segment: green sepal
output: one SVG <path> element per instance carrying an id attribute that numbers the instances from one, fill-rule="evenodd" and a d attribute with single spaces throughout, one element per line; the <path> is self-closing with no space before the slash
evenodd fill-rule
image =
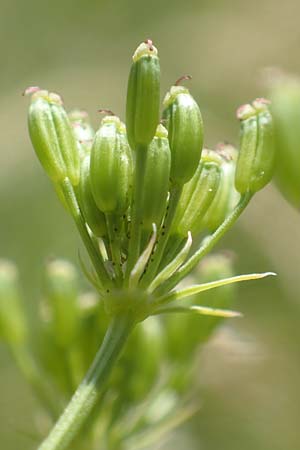
<path id="1" fill-rule="evenodd" d="M 255 280 L 263 278 L 270 276 L 275 276 L 276 274 L 272 272 L 266 272 L 264 273 L 250 274 L 234 276 L 232 277 L 214 281 L 197 285 L 193 285 L 178 291 L 173 291 L 157 299 L 155 302 L 158 305 L 168 303 L 172 301 L 179 300 L 195 295 L 208 290 L 213 289 L 235 283 L 251 280 Z"/>
<path id="2" fill-rule="evenodd" d="M 31 140 L 37 155 L 43 167 L 50 178 L 55 182 L 60 182 L 68 176 L 73 186 L 77 185 L 79 181 L 80 162 L 77 144 L 70 121 L 64 108 L 61 98 L 56 94 L 47 91 L 39 90 L 32 95 L 31 104 L 29 110 L 28 123 Z"/>
<path id="3" fill-rule="evenodd" d="M 192 236 L 190 232 L 188 232 L 188 236 L 186 242 L 183 247 L 173 259 L 161 270 L 148 287 L 147 291 L 151 293 L 161 284 L 165 281 L 172 276 L 172 275 L 185 261 L 187 257 L 191 247 L 192 243 Z"/>
<path id="4" fill-rule="evenodd" d="M 138 259 L 130 274 L 129 281 L 129 286 L 130 288 L 135 287 L 138 283 L 140 278 L 145 270 L 154 247 L 156 242 L 157 236 L 157 228 L 155 223 L 152 224 L 153 230 L 153 232 L 146 247 Z"/>
<path id="5" fill-rule="evenodd" d="M 160 70 L 159 59 L 157 55 L 157 49 L 153 46 L 151 41 L 147 41 L 139 45 L 134 55 L 128 82 L 126 108 L 126 122 L 128 141 L 132 149 L 136 149 L 139 146 L 146 146 L 150 143 L 154 136 L 159 120 L 160 86 Z"/>
<path id="6" fill-rule="evenodd" d="M 144 179 L 143 184 L 143 228 L 148 231 L 150 231 L 154 222 L 159 229 L 166 209 L 167 198 L 169 186 L 169 182 L 171 159 L 167 130 L 161 125 L 159 125 L 155 136 L 151 142 L 147 150 Z"/>
<path id="7" fill-rule="evenodd" d="M 95 202 L 94 198 L 92 194 L 90 178 L 90 157 L 88 154 L 84 159 L 81 164 L 80 183 L 79 182 L 78 196 L 80 207 L 86 222 L 94 234 L 98 237 L 103 237 L 107 235 L 107 230 L 105 216 L 103 212 L 99 210 Z"/>
<path id="8" fill-rule="evenodd" d="M 170 90 L 167 94 L 164 100 L 163 121 L 169 133 L 169 140 L 171 152 L 171 181 L 178 184 L 183 184 L 189 181 L 196 171 L 200 161 L 203 144 L 203 123 L 201 113 L 198 105 L 189 92 L 187 88 L 180 86 L 172 86 Z"/>
<path id="9" fill-rule="evenodd" d="M 221 309 L 204 306 L 194 305 L 189 306 L 185 307 L 178 306 L 174 307 L 169 307 L 158 309 L 155 313 L 155 315 L 163 314 L 178 313 L 184 313 L 209 316 L 225 318 L 230 318 L 241 317 L 242 315 L 240 312 L 226 309 Z"/>
<path id="10" fill-rule="evenodd" d="M 123 214 L 128 208 L 132 184 L 132 155 L 127 141 L 125 128 L 120 119 L 115 116 L 108 116 L 103 119 L 100 127 L 95 136 L 91 152 L 90 173 L 91 187 L 94 199 L 98 207 L 102 212 L 107 213 Z"/>

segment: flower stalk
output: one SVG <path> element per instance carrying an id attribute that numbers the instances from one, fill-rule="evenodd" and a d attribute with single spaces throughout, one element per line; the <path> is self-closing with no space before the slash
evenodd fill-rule
<path id="1" fill-rule="evenodd" d="M 40 445 L 38 450 L 64 450 L 69 446 L 97 402 L 105 386 L 107 380 L 134 326 L 134 322 L 130 316 L 123 316 L 115 317 L 111 322 L 100 348 L 87 374 L 79 386 L 72 398 L 69 404 L 44 442 Z"/>

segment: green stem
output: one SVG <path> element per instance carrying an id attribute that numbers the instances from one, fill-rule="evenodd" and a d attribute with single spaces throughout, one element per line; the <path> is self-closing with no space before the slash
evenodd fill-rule
<path id="1" fill-rule="evenodd" d="M 111 287 L 112 283 L 105 268 L 99 252 L 98 253 L 91 238 L 87 230 L 86 225 L 81 213 L 80 207 L 79 207 L 74 189 L 70 182 L 69 178 L 65 178 L 61 185 L 66 201 L 69 207 L 71 213 L 84 244 L 88 252 L 97 274 L 101 285 L 105 287 Z"/>
<path id="2" fill-rule="evenodd" d="M 121 225 L 120 221 L 118 217 L 111 214 L 106 214 L 106 220 L 109 239 L 110 245 L 111 255 L 115 273 L 117 283 L 119 286 L 123 277 L 121 260 L 120 239 L 120 229 Z"/>
<path id="3" fill-rule="evenodd" d="M 135 172 L 134 193 L 130 231 L 130 236 L 128 252 L 128 258 L 126 272 L 126 278 L 128 281 L 130 273 L 136 262 L 138 258 L 140 253 L 140 248 L 142 231 L 143 207 L 142 209 L 143 201 L 143 187 L 145 168 L 147 153 L 147 146 L 141 146 L 136 149 L 136 168 Z"/>
<path id="4" fill-rule="evenodd" d="M 169 238 L 172 225 L 173 221 L 176 211 L 178 203 L 182 190 L 182 186 L 174 186 L 173 190 L 171 191 L 169 203 L 167 212 L 163 226 L 158 237 L 157 245 L 152 258 L 147 269 L 147 270 L 140 283 L 141 287 L 145 287 L 149 285 L 155 276 L 160 263 L 162 258 Z"/>
<path id="5" fill-rule="evenodd" d="M 87 374 L 75 393 L 67 407 L 48 436 L 40 446 L 38 450 L 63 450 L 67 448 L 82 426 L 88 417 L 102 392 L 106 382 L 119 356 L 134 325 L 132 318 L 127 316 L 118 316 L 113 318 L 104 338 L 103 342 Z"/>
<path id="6" fill-rule="evenodd" d="M 223 235 L 229 230 L 239 217 L 242 213 L 252 198 L 253 194 L 249 193 L 245 193 L 240 200 L 240 201 L 229 216 L 225 220 L 214 233 L 207 237 L 202 245 L 192 256 L 185 264 L 181 266 L 179 270 L 157 289 L 156 294 L 161 295 L 169 291 L 175 287 L 185 276 L 193 270 L 200 261 L 216 244 Z"/>

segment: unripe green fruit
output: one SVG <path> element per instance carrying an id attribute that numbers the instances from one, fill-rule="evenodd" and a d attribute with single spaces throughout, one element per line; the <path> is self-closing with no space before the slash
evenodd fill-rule
<path id="1" fill-rule="evenodd" d="M 235 184 L 237 191 L 243 194 L 249 190 L 252 171 L 252 166 L 255 155 L 257 144 L 258 127 L 256 113 L 255 109 L 251 105 L 247 104 L 238 109 L 237 116 L 241 121 L 240 138 L 240 145 L 235 178 Z"/>
<path id="2" fill-rule="evenodd" d="M 46 91 L 39 90 L 33 94 L 29 110 L 28 123 L 31 140 L 37 155 L 44 169 L 53 182 L 61 182 L 68 176 L 73 186 L 77 185 L 79 181 L 80 164 L 77 144 L 70 121 L 64 108 L 61 99 L 57 94 L 49 93 Z"/>
<path id="3" fill-rule="evenodd" d="M 219 149 L 219 153 L 223 157 L 223 161 L 220 167 L 221 171 L 220 176 L 220 183 L 216 195 L 206 213 L 203 220 L 203 227 L 213 232 L 220 226 L 237 203 L 240 197 L 239 193 L 236 190 L 234 184 L 236 165 L 237 153 L 236 149 L 227 145 L 223 145 Z"/>
<path id="4" fill-rule="evenodd" d="M 91 156 L 87 155 L 82 162 L 81 166 L 81 170 L 79 188 L 79 202 L 81 210 L 86 221 L 88 225 L 94 234 L 98 237 L 104 237 L 107 233 L 107 229 L 106 224 L 105 217 L 104 213 L 99 210 L 96 204 L 91 190 L 90 175 L 90 157 Z"/>
<path id="5" fill-rule="evenodd" d="M 91 152 L 90 175 L 92 193 L 97 206 L 102 212 L 107 213 L 123 214 L 128 209 L 132 180 L 132 155 L 127 141 L 125 127 L 117 116 L 108 116 L 103 119 L 100 127 L 95 136 Z"/>
<path id="6" fill-rule="evenodd" d="M 271 111 L 274 118 L 276 157 L 275 180 L 280 190 L 285 197 L 295 208 L 299 209 L 300 203 L 300 126 L 300 84 L 299 80 L 289 76 L 282 74 L 276 77 L 272 76 L 272 85 L 270 90 L 271 106 Z"/>
<path id="7" fill-rule="evenodd" d="M 132 149 L 136 149 L 139 146 L 146 146 L 150 143 L 154 136 L 159 120 L 160 86 L 160 70 L 159 59 L 157 55 L 157 49 L 152 45 L 152 41 L 148 40 L 139 46 L 133 56 L 133 62 L 130 73 L 128 83 L 126 109 L 126 124 L 128 141 Z"/>
<path id="8" fill-rule="evenodd" d="M 172 234 L 177 235 L 183 238 L 187 237 L 189 230 L 195 237 L 202 229 L 204 216 L 212 203 L 215 196 L 218 190 L 221 176 L 221 170 L 222 158 L 216 152 L 205 150 L 202 158 L 194 177 L 184 186 L 182 195 L 179 201 L 179 205 L 174 219 L 174 223 L 172 229 Z"/>
<path id="9" fill-rule="evenodd" d="M 146 157 L 144 181 L 143 188 L 143 227 L 148 231 L 152 231 L 152 224 L 154 223 L 159 227 L 162 221 L 165 212 L 169 185 L 171 158 L 167 130 L 160 124 L 157 129 L 156 134 L 148 148 Z"/>
<path id="10" fill-rule="evenodd" d="M 237 115 L 241 122 L 241 130 L 240 147 L 236 171 L 235 182 L 236 190 L 242 194 L 248 192 L 254 193 L 263 188 L 272 179 L 274 168 L 275 152 L 273 122 L 272 117 L 268 109 L 266 100 L 262 99 L 258 99 L 253 102 L 252 106 L 248 104 L 239 108 Z"/>
<path id="11" fill-rule="evenodd" d="M 183 184 L 189 181 L 192 177 L 197 169 L 200 160 L 203 143 L 203 123 L 201 113 L 197 104 L 186 88 L 181 86 L 172 86 L 171 91 L 165 96 L 163 116 L 165 126 L 168 130 L 171 153 L 171 181 L 178 184 Z"/>
<path id="12" fill-rule="evenodd" d="M 257 111 L 258 131 L 258 140 L 256 152 L 253 164 L 251 183 L 251 191 L 256 192 L 263 188 L 267 184 L 271 181 L 274 172 L 275 156 L 274 128 L 273 123 L 273 119 L 267 105 L 269 103 L 262 99 L 258 99 L 253 102 L 253 105 Z"/>

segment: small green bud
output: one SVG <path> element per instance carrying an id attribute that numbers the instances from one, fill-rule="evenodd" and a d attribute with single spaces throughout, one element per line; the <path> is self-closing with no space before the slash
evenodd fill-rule
<path id="1" fill-rule="evenodd" d="M 31 140 L 37 155 L 44 169 L 53 182 L 62 182 L 67 176 L 75 187 L 79 181 L 79 172 L 80 168 L 78 148 L 71 124 L 63 105 L 61 98 L 56 94 L 42 90 L 38 90 L 33 93 L 29 110 L 28 123 Z"/>
<path id="2" fill-rule="evenodd" d="M 96 204 L 91 190 L 90 173 L 90 157 L 88 154 L 84 159 L 81 164 L 81 168 L 79 188 L 79 201 L 80 207 L 86 222 L 92 231 L 97 237 L 101 237 L 106 236 L 107 232 L 105 216 L 98 208 Z"/>
<path id="3" fill-rule="evenodd" d="M 132 178 L 132 158 L 131 151 L 127 142 L 125 126 L 116 116 L 108 116 L 103 119 L 100 127 L 95 136 L 91 152 L 90 173 L 91 186 L 94 199 L 98 207 L 102 212 L 109 213 L 123 214 L 128 209 Z"/>
<path id="4" fill-rule="evenodd" d="M 151 40 L 147 40 L 138 47 L 133 56 L 133 62 L 129 76 L 127 92 L 126 113 L 126 122 L 128 141 L 133 150 L 139 145 L 144 146 L 148 145 L 154 137 L 159 120 L 160 86 L 160 70 L 159 59 L 157 55 L 157 50 L 153 45 Z"/>
<path id="5" fill-rule="evenodd" d="M 169 140 L 171 152 L 171 181 L 179 184 L 183 184 L 189 181 L 192 177 L 197 169 L 200 160 L 203 143 L 203 123 L 200 110 L 196 102 L 190 94 L 188 89 L 182 86 L 172 86 L 170 90 L 165 97 L 163 105 L 164 106 L 163 117 L 165 121 L 165 125 L 169 133 Z"/>
<path id="6" fill-rule="evenodd" d="M 215 196 L 203 219 L 203 227 L 213 232 L 220 226 L 237 203 L 240 197 L 239 193 L 236 190 L 234 184 L 237 155 L 237 151 L 234 147 L 227 145 L 218 146 L 218 153 L 224 158 L 220 168 L 221 172 L 219 187 Z"/>
<path id="7" fill-rule="evenodd" d="M 166 206 L 168 193 L 171 159 L 167 130 L 162 125 L 158 125 L 155 136 L 149 146 L 146 157 L 143 191 L 143 200 L 144 204 L 143 213 L 143 226 L 148 231 L 152 231 L 152 224 L 154 223 L 159 227 L 162 221 Z"/>
<path id="8" fill-rule="evenodd" d="M 267 106 L 267 101 L 263 99 L 258 99 L 253 102 L 253 106 L 247 104 L 238 109 L 237 116 L 241 122 L 241 128 L 240 149 L 238 158 L 236 171 L 235 184 L 237 191 L 243 194 L 249 191 L 254 193 L 263 188 L 271 179 L 273 174 L 275 153 L 274 142 L 273 124 L 272 117 Z"/>
<path id="9" fill-rule="evenodd" d="M 72 344 L 77 335 L 79 328 L 78 288 L 77 273 L 73 265 L 67 261 L 61 260 L 57 260 L 47 263 L 45 275 L 45 285 L 47 305 L 50 313 L 50 326 L 54 338 L 58 345 L 65 348 Z"/>
<path id="10" fill-rule="evenodd" d="M 87 112 L 82 110 L 73 110 L 68 114 L 78 146 L 79 153 L 81 158 L 84 158 L 86 154 L 89 154 L 91 149 L 95 133 L 91 125 Z"/>
<path id="11" fill-rule="evenodd" d="M 18 274 L 15 265 L 7 261 L 1 260 L 0 263 L 0 336 L 8 343 L 12 345 L 23 343 L 27 336 L 27 327 L 24 313 L 22 310 L 19 291 L 17 286 L 18 280 Z"/>
<path id="12" fill-rule="evenodd" d="M 192 179 L 184 186 L 183 190 L 176 213 L 172 230 L 172 235 L 178 235 L 182 238 L 186 238 L 189 230 L 194 237 L 203 229 L 203 219 L 215 196 L 218 190 L 221 176 L 222 157 L 212 150 L 204 150 L 200 164 Z"/>

